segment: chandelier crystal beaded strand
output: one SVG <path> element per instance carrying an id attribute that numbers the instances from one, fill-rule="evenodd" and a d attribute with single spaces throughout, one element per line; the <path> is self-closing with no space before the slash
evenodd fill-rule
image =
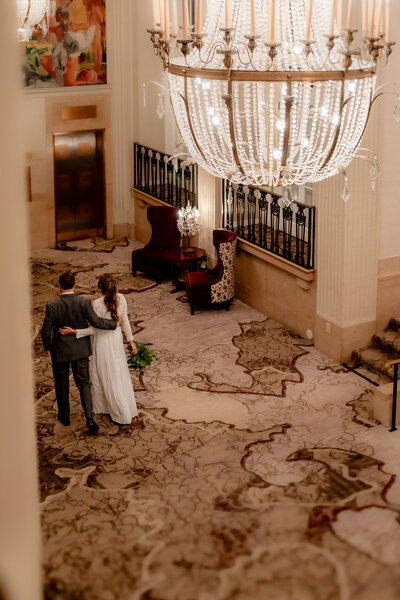
<path id="1" fill-rule="evenodd" d="M 168 72 L 169 91 L 178 126 L 190 153 L 207 172 L 237 183 L 274 186 L 315 182 L 336 174 L 346 168 L 355 156 L 366 126 L 374 94 L 377 64 L 388 60 L 394 43 L 390 38 L 390 0 L 203 0 L 196 0 L 196 16 L 193 28 L 189 22 L 188 0 L 153 0 L 153 26 L 149 31 L 154 48 Z M 178 31 L 177 11 L 182 8 L 182 28 Z M 203 21 L 203 11 L 206 7 L 206 16 Z"/>
<path id="2" fill-rule="evenodd" d="M 51 6 L 50 0 L 17 0 L 18 26 L 18 39 L 22 42 L 26 42 L 30 39 L 32 32 L 36 27 L 40 26 L 44 36 L 46 33 L 48 28 L 47 21 Z"/>

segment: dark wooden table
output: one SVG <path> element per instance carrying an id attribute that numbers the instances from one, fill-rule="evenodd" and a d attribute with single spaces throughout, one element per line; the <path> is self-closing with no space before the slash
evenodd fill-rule
<path id="1" fill-rule="evenodd" d="M 186 253 L 183 250 L 181 246 L 179 249 L 170 250 L 163 252 L 163 258 L 166 262 L 171 263 L 172 282 L 175 287 L 174 292 L 185 288 L 185 281 L 179 277 L 181 273 L 189 270 L 194 271 L 198 270 L 198 266 L 201 260 L 203 260 L 206 256 L 206 250 L 194 246 L 194 251 Z"/>

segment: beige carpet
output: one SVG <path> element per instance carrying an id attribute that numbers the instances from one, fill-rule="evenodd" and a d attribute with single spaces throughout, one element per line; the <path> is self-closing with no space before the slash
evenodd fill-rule
<path id="1" fill-rule="evenodd" d="M 371 385 L 319 353 L 307 342 L 237 300 L 229 311 L 200 311 L 191 317 L 189 307 L 176 299 L 168 282 L 158 286 L 144 277 L 135 281 L 130 275 L 130 247 L 117 246 L 112 253 L 43 250 L 34 253 L 33 309 L 35 362 L 42 504 L 43 556 L 47 600 L 396 600 L 400 592 L 400 436 L 375 423 L 370 412 Z M 57 422 L 50 363 L 40 345 L 39 332 L 45 302 L 56 295 L 57 273 L 68 265 L 76 272 L 81 291 L 95 297 L 96 279 L 101 272 L 118 273 L 137 340 L 151 343 L 159 358 L 140 379 L 132 375 L 142 422 L 118 427 L 105 416 L 97 417 L 101 431 L 96 437 L 86 433 L 77 392 L 72 383 L 72 424 L 67 429 Z"/>

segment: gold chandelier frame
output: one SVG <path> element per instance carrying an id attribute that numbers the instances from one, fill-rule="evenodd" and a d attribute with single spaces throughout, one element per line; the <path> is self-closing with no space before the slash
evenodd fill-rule
<path id="1" fill-rule="evenodd" d="M 192 68 L 188 66 L 181 66 L 170 63 L 166 68 L 170 74 L 184 77 L 184 95 L 180 94 L 185 106 L 187 120 L 193 141 L 198 151 L 205 161 L 206 158 L 195 133 L 189 109 L 187 79 L 197 79 L 226 81 L 228 85 L 228 93 L 222 97 L 228 110 L 229 129 L 232 147 L 232 151 L 236 166 L 240 173 L 245 177 L 245 172 L 241 163 L 237 147 L 232 102 L 232 82 L 285 82 L 287 86 L 287 95 L 284 125 L 284 135 L 282 153 L 281 166 L 284 170 L 286 166 L 289 147 L 290 125 L 290 119 L 292 103 L 290 99 L 291 87 L 291 82 L 308 82 L 341 81 L 340 106 L 336 131 L 329 151 L 321 169 L 328 164 L 334 152 L 339 136 L 344 107 L 351 98 L 344 99 L 344 82 L 375 76 L 376 68 L 354 70 L 336 71 L 253 71 Z M 371 93 L 368 116 L 365 126 L 354 147 L 357 148 L 365 132 L 371 108 L 375 99 Z M 277 185 L 282 183 L 280 178 Z"/>

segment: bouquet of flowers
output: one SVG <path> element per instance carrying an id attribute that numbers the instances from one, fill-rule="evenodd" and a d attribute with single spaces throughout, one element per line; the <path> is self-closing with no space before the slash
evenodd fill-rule
<path id="1" fill-rule="evenodd" d="M 128 368 L 138 371 L 140 375 L 143 375 L 145 368 L 151 364 L 153 360 L 158 360 L 158 358 L 152 349 L 151 349 L 145 344 L 140 342 L 136 342 L 137 354 L 130 354 L 128 360 Z"/>

